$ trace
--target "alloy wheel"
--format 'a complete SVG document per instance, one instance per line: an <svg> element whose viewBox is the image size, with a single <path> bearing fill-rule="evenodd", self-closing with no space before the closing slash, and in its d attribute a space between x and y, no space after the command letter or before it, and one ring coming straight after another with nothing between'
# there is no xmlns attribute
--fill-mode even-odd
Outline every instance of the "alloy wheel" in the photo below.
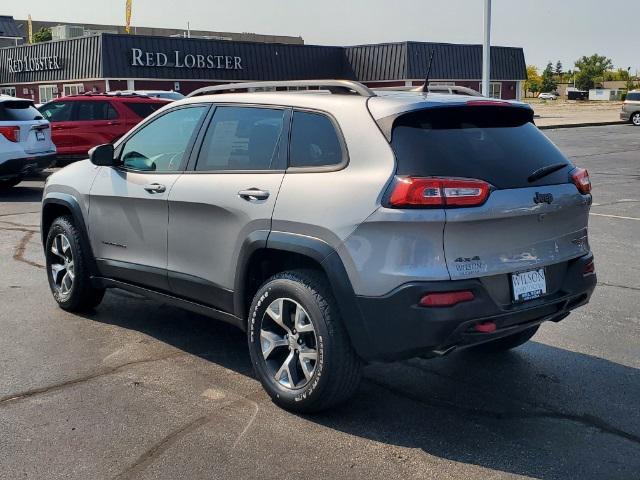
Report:
<svg viewBox="0 0 640 480"><path fill-rule="evenodd" d="M278 298L269 305L262 318L260 332L261 350L268 372L277 383L288 389L299 389L307 385L313 377L318 360L317 341L315 329L310 316L304 308L297 302L288 298Z"/></svg>
<svg viewBox="0 0 640 480"><path fill-rule="evenodd" d="M632 123L636 126L640 126L640 113L635 113L632 117Z"/></svg>
<svg viewBox="0 0 640 480"><path fill-rule="evenodd" d="M50 249L51 255L51 260L50 267L53 283L58 293L63 296L69 295L73 286L75 276L73 252L69 241L65 234L62 233L55 236Z"/></svg>

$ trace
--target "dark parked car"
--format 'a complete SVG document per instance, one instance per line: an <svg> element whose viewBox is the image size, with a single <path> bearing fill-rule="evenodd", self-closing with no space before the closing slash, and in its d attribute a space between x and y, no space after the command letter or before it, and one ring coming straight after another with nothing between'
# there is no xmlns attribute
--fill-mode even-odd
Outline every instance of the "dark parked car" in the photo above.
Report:
<svg viewBox="0 0 640 480"><path fill-rule="evenodd" d="M86 157L90 149L97 145L114 142L122 136L134 126L149 115L170 102L166 100L135 95L93 94L84 94L56 99L43 105L39 109L43 117L51 123L53 141L57 148L59 159L69 161Z"/></svg>

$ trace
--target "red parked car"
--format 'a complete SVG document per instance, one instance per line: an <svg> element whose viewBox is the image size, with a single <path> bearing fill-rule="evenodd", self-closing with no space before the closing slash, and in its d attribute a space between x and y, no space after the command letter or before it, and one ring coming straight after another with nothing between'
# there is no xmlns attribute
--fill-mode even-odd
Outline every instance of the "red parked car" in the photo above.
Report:
<svg viewBox="0 0 640 480"><path fill-rule="evenodd" d="M114 142L147 116L170 102L166 100L133 94L124 95L116 94L98 94L92 93L59 98L42 105L39 109L43 117L51 122L52 130L52 139L57 148L58 159L64 163L86 157L89 150L97 145Z"/></svg>

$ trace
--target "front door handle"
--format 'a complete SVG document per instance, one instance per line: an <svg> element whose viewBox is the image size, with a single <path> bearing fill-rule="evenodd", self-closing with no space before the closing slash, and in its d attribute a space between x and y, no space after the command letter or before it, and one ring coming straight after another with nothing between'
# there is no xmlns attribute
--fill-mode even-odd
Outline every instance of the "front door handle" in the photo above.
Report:
<svg viewBox="0 0 640 480"><path fill-rule="evenodd" d="M250 188L252 189L242 190L237 193L240 197L248 201L265 200L269 198L270 194L268 191L262 190L255 188Z"/></svg>
<svg viewBox="0 0 640 480"><path fill-rule="evenodd" d="M148 192L153 194L158 193L162 193L166 191L166 186L161 184L155 183L151 184L149 184L144 186L143 188Z"/></svg>

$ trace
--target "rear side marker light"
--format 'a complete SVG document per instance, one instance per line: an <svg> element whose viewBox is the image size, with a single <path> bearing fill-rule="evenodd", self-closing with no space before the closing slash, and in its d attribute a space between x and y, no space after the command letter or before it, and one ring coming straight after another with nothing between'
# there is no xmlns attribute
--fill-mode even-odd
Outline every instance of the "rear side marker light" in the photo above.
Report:
<svg viewBox="0 0 640 480"><path fill-rule="evenodd" d="M471 291L459 291L455 292L446 292L430 293L423 296L420 301L420 306L427 307L449 307L460 303L474 300L475 296Z"/></svg>
<svg viewBox="0 0 640 480"><path fill-rule="evenodd" d="M416 177L397 177L389 201L390 206L398 208L407 207L440 207L477 206L483 204L489 196L490 188L489 183L479 180L471 179Z"/></svg>
<svg viewBox="0 0 640 480"><path fill-rule="evenodd" d="M583 271L583 275L587 275L595 273L595 265L593 260L591 260L584 266Z"/></svg>
<svg viewBox="0 0 640 480"><path fill-rule="evenodd" d="M589 175L587 170L582 168L574 168L570 173L571 179L576 186L579 192L583 194L590 194L592 187L590 180Z"/></svg>
<svg viewBox="0 0 640 480"><path fill-rule="evenodd" d="M4 136L8 140L15 143L19 142L20 138L20 127L16 126L0 126L0 135Z"/></svg>
<svg viewBox="0 0 640 480"><path fill-rule="evenodd" d="M496 331L497 327L495 323L491 321L486 321L488 322L483 322L475 325L474 327L475 331L479 332L480 333L492 333Z"/></svg>

